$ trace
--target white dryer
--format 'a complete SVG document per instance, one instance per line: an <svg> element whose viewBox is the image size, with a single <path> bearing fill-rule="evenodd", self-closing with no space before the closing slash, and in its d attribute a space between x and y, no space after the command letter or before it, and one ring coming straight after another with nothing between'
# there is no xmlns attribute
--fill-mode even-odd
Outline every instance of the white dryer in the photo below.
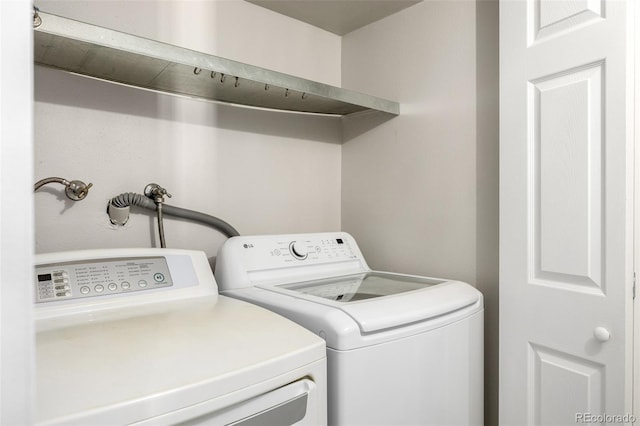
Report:
<svg viewBox="0 0 640 426"><path fill-rule="evenodd" d="M135 424L139 425L200 424L223 425L326 425L326 358L324 341L300 326L270 311L248 303L218 295L217 286L205 255L201 252L165 249L111 249L38 255L35 269L36 361L36 390L35 419L37 424L113 425Z"/></svg>
<svg viewBox="0 0 640 426"><path fill-rule="evenodd" d="M215 275L222 294L258 304L297 322L326 340L328 361L328 394L329 424L350 426L397 425L483 425L483 297L473 286L457 281L371 271L354 239L346 233L320 233L299 235L246 236L228 239L218 253Z"/></svg>

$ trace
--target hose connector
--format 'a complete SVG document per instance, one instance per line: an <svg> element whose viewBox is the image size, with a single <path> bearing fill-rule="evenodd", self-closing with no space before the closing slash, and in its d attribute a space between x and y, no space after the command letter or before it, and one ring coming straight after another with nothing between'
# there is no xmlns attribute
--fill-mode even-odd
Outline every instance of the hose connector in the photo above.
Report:
<svg viewBox="0 0 640 426"><path fill-rule="evenodd" d="M167 190L159 185L154 183L150 183L145 187L144 192L145 196L151 199L155 202L156 206L157 222L158 226L159 238L162 249L166 247L164 231L163 220L163 204L165 200L164 196L171 198L171 194L169 194Z"/></svg>
<svg viewBox="0 0 640 426"><path fill-rule="evenodd" d="M34 192L43 186L49 183L57 183L61 184L65 186L65 195L70 199L74 201L79 201L84 199L88 194L89 190L93 185L92 183L86 184L84 182L77 180L69 181L63 178L57 177L49 177L41 180L35 183L34 188Z"/></svg>
<svg viewBox="0 0 640 426"><path fill-rule="evenodd" d="M166 189L155 183L151 183L145 186L144 195L152 200L156 203L164 203L164 196L171 198L172 196Z"/></svg>
<svg viewBox="0 0 640 426"><path fill-rule="evenodd" d="M84 182L77 180L73 180L66 186L65 193L68 198L74 201L79 201L85 198L88 194L89 190L93 185L92 183L86 184Z"/></svg>

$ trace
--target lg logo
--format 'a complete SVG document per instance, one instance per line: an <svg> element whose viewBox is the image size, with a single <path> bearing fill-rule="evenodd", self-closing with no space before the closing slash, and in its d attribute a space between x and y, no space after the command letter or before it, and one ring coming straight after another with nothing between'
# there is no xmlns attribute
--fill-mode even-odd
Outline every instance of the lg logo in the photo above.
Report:
<svg viewBox="0 0 640 426"><path fill-rule="evenodd" d="M253 244L249 244L245 243L244 245L243 243L243 247L246 249L255 247L254 246Z"/></svg>

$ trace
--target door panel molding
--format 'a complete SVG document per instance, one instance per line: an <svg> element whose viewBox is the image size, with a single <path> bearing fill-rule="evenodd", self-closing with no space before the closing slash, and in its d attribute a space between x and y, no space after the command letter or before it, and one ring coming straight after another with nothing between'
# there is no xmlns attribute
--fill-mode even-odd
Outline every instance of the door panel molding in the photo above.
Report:
<svg viewBox="0 0 640 426"><path fill-rule="evenodd" d="M568 1L548 0L528 0L528 16L527 20L528 34L528 46L545 39L578 29L583 26L591 24L605 18L605 4L604 0L572 0Z"/></svg>
<svg viewBox="0 0 640 426"><path fill-rule="evenodd" d="M596 62L536 79L528 82L528 102L529 186L529 275L531 284L540 285L599 295L605 295L603 230L604 168L603 161L604 143L603 120L605 92L603 82L605 60Z"/></svg>
<svg viewBox="0 0 640 426"><path fill-rule="evenodd" d="M530 425L572 424L579 423L577 416L587 413L602 413L604 405L605 365L579 357L558 351L539 345L530 343L529 350L529 384L530 394L528 414Z"/></svg>

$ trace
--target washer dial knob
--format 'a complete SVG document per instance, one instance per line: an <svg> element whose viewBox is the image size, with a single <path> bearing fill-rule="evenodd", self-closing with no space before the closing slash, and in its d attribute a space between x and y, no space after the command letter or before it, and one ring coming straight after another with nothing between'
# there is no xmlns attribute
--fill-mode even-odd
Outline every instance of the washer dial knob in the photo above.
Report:
<svg viewBox="0 0 640 426"><path fill-rule="evenodd" d="M289 249L293 257L298 258L296 259L302 260L306 259L308 254L308 249L305 244L301 241L292 241L289 245Z"/></svg>

